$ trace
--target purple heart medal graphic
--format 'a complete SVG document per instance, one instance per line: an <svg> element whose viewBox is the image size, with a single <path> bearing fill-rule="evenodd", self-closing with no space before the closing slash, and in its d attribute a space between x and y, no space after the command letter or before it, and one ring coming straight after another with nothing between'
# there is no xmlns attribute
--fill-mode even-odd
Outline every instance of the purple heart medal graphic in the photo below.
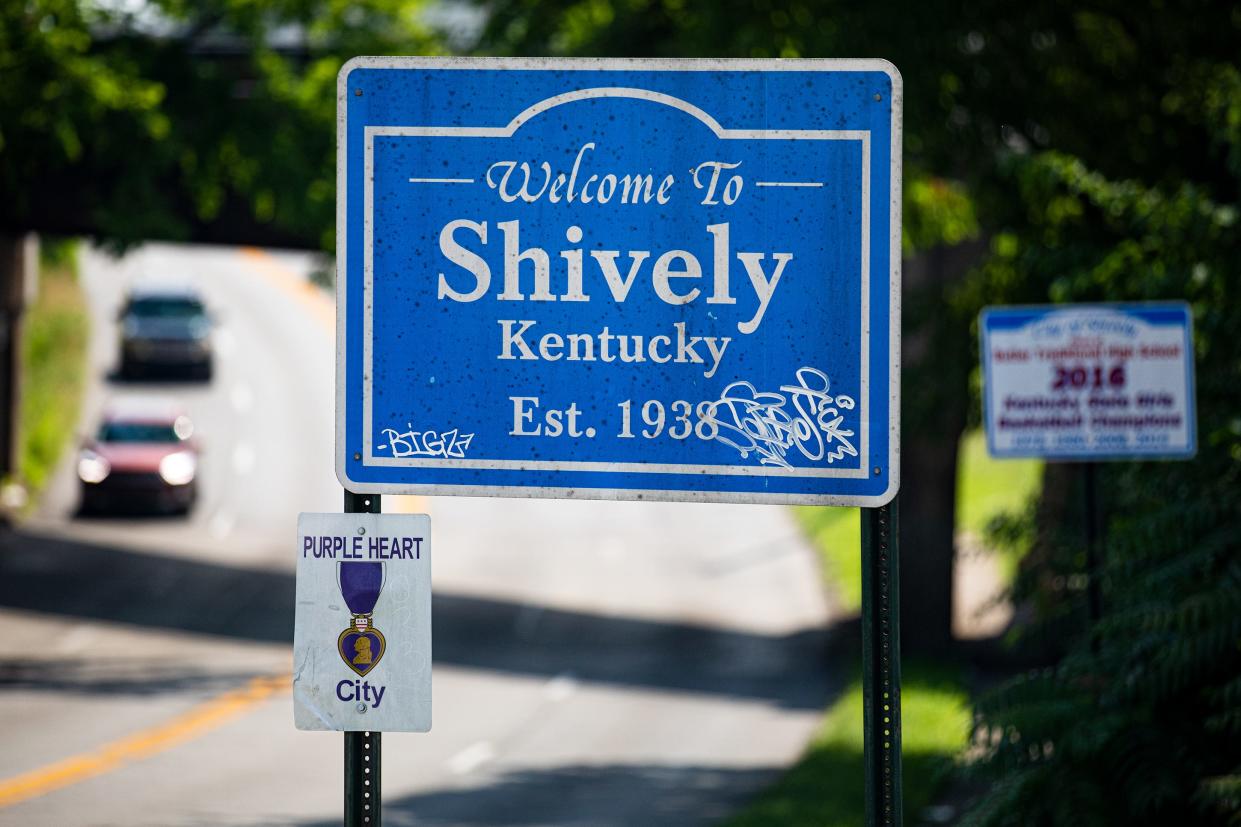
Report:
<svg viewBox="0 0 1241 827"><path fill-rule="evenodd" d="M360 676L365 676L378 664L386 648L386 641L383 635L372 623L372 613L386 579L385 562L338 562L338 577L341 593L352 616L351 624L340 635L337 642L338 652L347 666Z"/></svg>

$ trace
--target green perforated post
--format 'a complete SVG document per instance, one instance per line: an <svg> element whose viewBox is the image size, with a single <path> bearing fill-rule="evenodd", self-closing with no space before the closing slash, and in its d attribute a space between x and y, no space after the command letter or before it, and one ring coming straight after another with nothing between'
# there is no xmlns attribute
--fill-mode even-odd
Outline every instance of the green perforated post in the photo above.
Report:
<svg viewBox="0 0 1241 827"><path fill-rule="evenodd" d="M862 573L863 710L866 816L866 827L897 827L903 823L901 756L901 708L899 622L899 556L897 503L895 499L886 506L861 509Z"/></svg>
<svg viewBox="0 0 1241 827"><path fill-rule="evenodd" d="M381 732L369 732L347 731L344 735L344 827L378 827L381 823ZM381 496L358 494L344 491L344 513L381 513Z"/></svg>
<svg viewBox="0 0 1241 827"><path fill-rule="evenodd" d="M1098 654L1099 645L1096 631L1103 614L1101 543L1099 500L1097 482L1096 463L1086 462L1084 466L1084 498L1085 560L1087 579L1088 634L1090 638L1092 652Z"/></svg>

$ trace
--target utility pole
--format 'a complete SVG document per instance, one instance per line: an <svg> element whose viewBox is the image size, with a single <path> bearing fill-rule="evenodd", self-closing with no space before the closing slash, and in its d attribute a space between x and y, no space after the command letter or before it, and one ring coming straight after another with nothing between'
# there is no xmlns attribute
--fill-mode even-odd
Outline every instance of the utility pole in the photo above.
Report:
<svg viewBox="0 0 1241 827"><path fill-rule="evenodd" d="M26 307L32 302L36 291L39 259L38 235L31 233L19 237L0 235L0 479L17 473L20 457L20 424L23 324Z"/></svg>

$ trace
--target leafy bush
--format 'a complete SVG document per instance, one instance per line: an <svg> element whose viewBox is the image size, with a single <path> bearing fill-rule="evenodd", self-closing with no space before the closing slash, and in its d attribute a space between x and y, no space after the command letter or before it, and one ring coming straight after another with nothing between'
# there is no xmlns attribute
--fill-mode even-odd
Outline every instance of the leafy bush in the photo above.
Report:
<svg viewBox="0 0 1241 827"><path fill-rule="evenodd" d="M1014 158L1009 173L1032 222L994 243L994 255L975 286L1001 298L1042 285L1053 300L1186 298L1194 312L1200 454L1192 461L1115 464L1099 469L1107 517L1100 570L1086 572L1080 508L1061 489L1064 509L1037 508L1000 526L1006 539L1034 536L1037 565L1026 565L1015 596L1042 611L1027 636L1083 628L1054 667L1016 677L977 703L973 772L994 783L965 821L971 825L1148 825L1241 823L1241 491L1241 296L1238 188L1241 174L1241 78L1234 65L1200 66L1164 105L1194 99L1194 126L1207 140L1195 144L1193 132L1181 134L1183 149L1195 152L1201 178L1179 177L1148 186L1136 177L1112 180L1072 155L1049 152ZM1089 627L1083 612L1085 586L1092 575L1102 592L1102 616ZM1060 477L1070 479L1077 470L1060 467Z"/></svg>
<svg viewBox="0 0 1241 827"><path fill-rule="evenodd" d="M36 493L47 483L63 451L74 435L85 377L89 322L81 289L77 280L76 241L49 239L41 243L41 270L38 297L28 314L23 346L23 379L21 406L21 447L19 478Z"/></svg>
<svg viewBox="0 0 1241 827"><path fill-rule="evenodd" d="M1022 675L986 696L977 706L975 744L983 758L973 769L996 783L967 823L980 825L1097 824L1150 825L1226 823L1241 810L1241 766L1237 745L1241 727L1241 531L1235 516L1241 511L1236 461L1228 468L1201 463L1119 467L1106 475L1114 509L1101 576L1104 596L1104 616L1055 667ZM1081 547L1068 544L1045 563L1055 582L1070 582L1080 570ZM1214 480L1202 480L1206 465L1220 472Z"/></svg>

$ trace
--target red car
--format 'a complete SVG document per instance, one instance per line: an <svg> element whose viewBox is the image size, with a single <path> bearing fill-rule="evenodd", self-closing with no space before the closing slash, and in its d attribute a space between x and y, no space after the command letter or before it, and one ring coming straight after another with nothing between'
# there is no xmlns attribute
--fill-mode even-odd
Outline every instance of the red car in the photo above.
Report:
<svg viewBox="0 0 1241 827"><path fill-rule="evenodd" d="M171 402L133 399L109 407L105 412L95 437L84 444L79 454L77 469L81 484L81 503L83 512L157 510L163 512L187 513L192 506L197 494L198 448L193 435L193 424L183 408Z"/></svg>

